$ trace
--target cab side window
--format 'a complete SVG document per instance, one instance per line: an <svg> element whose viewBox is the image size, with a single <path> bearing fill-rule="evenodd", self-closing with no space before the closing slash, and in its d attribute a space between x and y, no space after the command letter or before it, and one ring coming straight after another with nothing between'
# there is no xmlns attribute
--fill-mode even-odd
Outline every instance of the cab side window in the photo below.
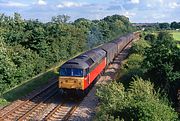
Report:
<svg viewBox="0 0 180 121"><path fill-rule="evenodd" d="M85 69L85 75L86 77L89 73L89 68Z"/></svg>

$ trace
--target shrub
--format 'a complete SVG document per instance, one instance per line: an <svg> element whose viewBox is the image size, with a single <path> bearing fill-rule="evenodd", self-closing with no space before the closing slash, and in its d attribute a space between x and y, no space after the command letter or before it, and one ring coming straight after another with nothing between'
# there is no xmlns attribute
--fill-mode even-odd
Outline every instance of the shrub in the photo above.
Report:
<svg viewBox="0 0 180 121"><path fill-rule="evenodd" d="M126 58L125 65L124 63L123 67L129 70L136 69L138 69L141 65L142 62L144 58L142 55L136 54L131 54L128 58L127 60Z"/></svg>
<svg viewBox="0 0 180 121"><path fill-rule="evenodd" d="M145 51L146 48L150 47L150 43L147 41L141 39L141 40L138 41L133 43L132 47L131 48L131 53L135 53L143 55Z"/></svg>
<svg viewBox="0 0 180 121"><path fill-rule="evenodd" d="M144 38L144 39L149 41L152 42L156 39L156 36L153 34L147 34Z"/></svg>
<svg viewBox="0 0 180 121"><path fill-rule="evenodd" d="M137 76L135 75L142 76L143 76L143 71L141 67L141 65L143 61L144 57L142 55L136 54L131 54L123 63L122 67L120 71L121 71L120 73L121 75L119 80L123 83L126 88L132 80L132 77Z"/></svg>
<svg viewBox="0 0 180 121"><path fill-rule="evenodd" d="M99 112L97 113L96 120L121 120L125 121L127 120L152 121L156 120L157 121L164 121L164 120L168 121L177 120L177 113L168 105L166 101L165 101L160 98L158 93L154 91L154 86L149 81L141 79L142 78L135 78L133 82L131 82L129 88L125 92L123 85L118 83L114 82L109 85L106 85L97 90L97 95L100 99L101 102L98 110Z"/></svg>

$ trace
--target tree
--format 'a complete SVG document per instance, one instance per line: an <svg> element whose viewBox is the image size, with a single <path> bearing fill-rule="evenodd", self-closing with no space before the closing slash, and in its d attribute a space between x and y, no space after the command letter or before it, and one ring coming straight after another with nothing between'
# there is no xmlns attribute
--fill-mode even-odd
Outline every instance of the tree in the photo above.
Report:
<svg viewBox="0 0 180 121"><path fill-rule="evenodd" d="M180 22L172 22L170 26L172 30L173 29L180 29Z"/></svg>
<svg viewBox="0 0 180 121"><path fill-rule="evenodd" d="M90 49L94 47L95 46L99 45L103 43L103 37L102 33L101 33L99 28L97 27L99 26L94 26L90 29L87 40L88 42L88 48Z"/></svg>
<svg viewBox="0 0 180 121"><path fill-rule="evenodd" d="M0 41L0 92L2 93L7 89L5 88L9 88L14 81L15 81L14 78L15 75L14 75L16 71L16 66L11 59L9 55L7 46L6 45L3 41L3 39L1 36Z"/></svg>
<svg viewBox="0 0 180 121"><path fill-rule="evenodd" d="M174 86L175 82L177 84L180 79L180 70L179 66L180 58L180 50L177 46L177 45L174 41L171 35L166 32L160 32L157 38L159 39L155 41L151 45L151 47L146 49L145 54L145 58L143 63L143 67L146 69L146 73L151 79L157 87L161 87L161 89L165 90L169 95L171 87L172 88L174 88L175 90L171 91L175 94L176 90L173 86Z"/></svg>
<svg viewBox="0 0 180 121"><path fill-rule="evenodd" d="M144 38L144 39L149 41L152 42L156 39L156 36L153 34L147 34Z"/></svg>
<svg viewBox="0 0 180 121"><path fill-rule="evenodd" d="M67 23L67 22L70 18L70 16L66 15L59 15L51 18L53 19L51 21L55 23Z"/></svg>
<svg viewBox="0 0 180 121"><path fill-rule="evenodd" d="M170 29L170 24L168 23L159 23L160 30L161 29Z"/></svg>

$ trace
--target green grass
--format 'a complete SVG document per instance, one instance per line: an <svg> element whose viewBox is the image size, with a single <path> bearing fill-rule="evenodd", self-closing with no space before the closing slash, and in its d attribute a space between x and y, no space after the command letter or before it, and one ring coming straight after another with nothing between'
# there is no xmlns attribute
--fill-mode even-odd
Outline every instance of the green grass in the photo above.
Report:
<svg viewBox="0 0 180 121"><path fill-rule="evenodd" d="M180 48L180 30L176 31L178 30L167 30L168 32L172 34L174 39L177 43L178 48ZM156 33L159 31L155 32Z"/></svg>
<svg viewBox="0 0 180 121"><path fill-rule="evenodd" d="M175 40L175 41L179 41L178 42L177 46L180 48L180 31L173 31L170 33L172 33Z"/></svg>
<svg viewBox="0 0 180 121"><path fill-rule="evenodd" d="M177 48L180 48L180 44L176 45L179 47Z"/></svg>
<svg viewBox="0 0 180 121"><path fill-rule="evenodd" d="M180 41L180 31L172 31L174 32L170 32L172 33L174 38L176 41Z"/></svg>
<svg viewBox="0 0 180 121"><path fill-rule="evenodd" d="M56 76L58 76L52 71L54 70L49 70L51 71L46 72L35 78L31 80L30 80L27 82L16 87L17 88L12 89L9 91L3 94L1 98L0 99L0 105L3 106L9 104L9 103L18 99L26 95L39 87L46 84L49 80L50 79Z"/></svg>

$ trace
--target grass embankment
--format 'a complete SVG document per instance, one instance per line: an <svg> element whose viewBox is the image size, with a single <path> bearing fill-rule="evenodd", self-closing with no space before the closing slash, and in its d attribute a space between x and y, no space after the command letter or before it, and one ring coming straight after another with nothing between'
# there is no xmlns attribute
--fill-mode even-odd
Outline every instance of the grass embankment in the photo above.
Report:
<svg viewBox="0 0 180 121"><path fill-rule="evenodd" d="M14 88L6 92L1 96L0 101L0 106L4 106L26 95L34 90L37 90L35 89L39 88L44 85L47 84L48 81L50 81L50 79L58 75L52 71L54 70L50 70L46 72L41 74L38 76L30 80L29 80L22 84L17 86Z"/></svg>

